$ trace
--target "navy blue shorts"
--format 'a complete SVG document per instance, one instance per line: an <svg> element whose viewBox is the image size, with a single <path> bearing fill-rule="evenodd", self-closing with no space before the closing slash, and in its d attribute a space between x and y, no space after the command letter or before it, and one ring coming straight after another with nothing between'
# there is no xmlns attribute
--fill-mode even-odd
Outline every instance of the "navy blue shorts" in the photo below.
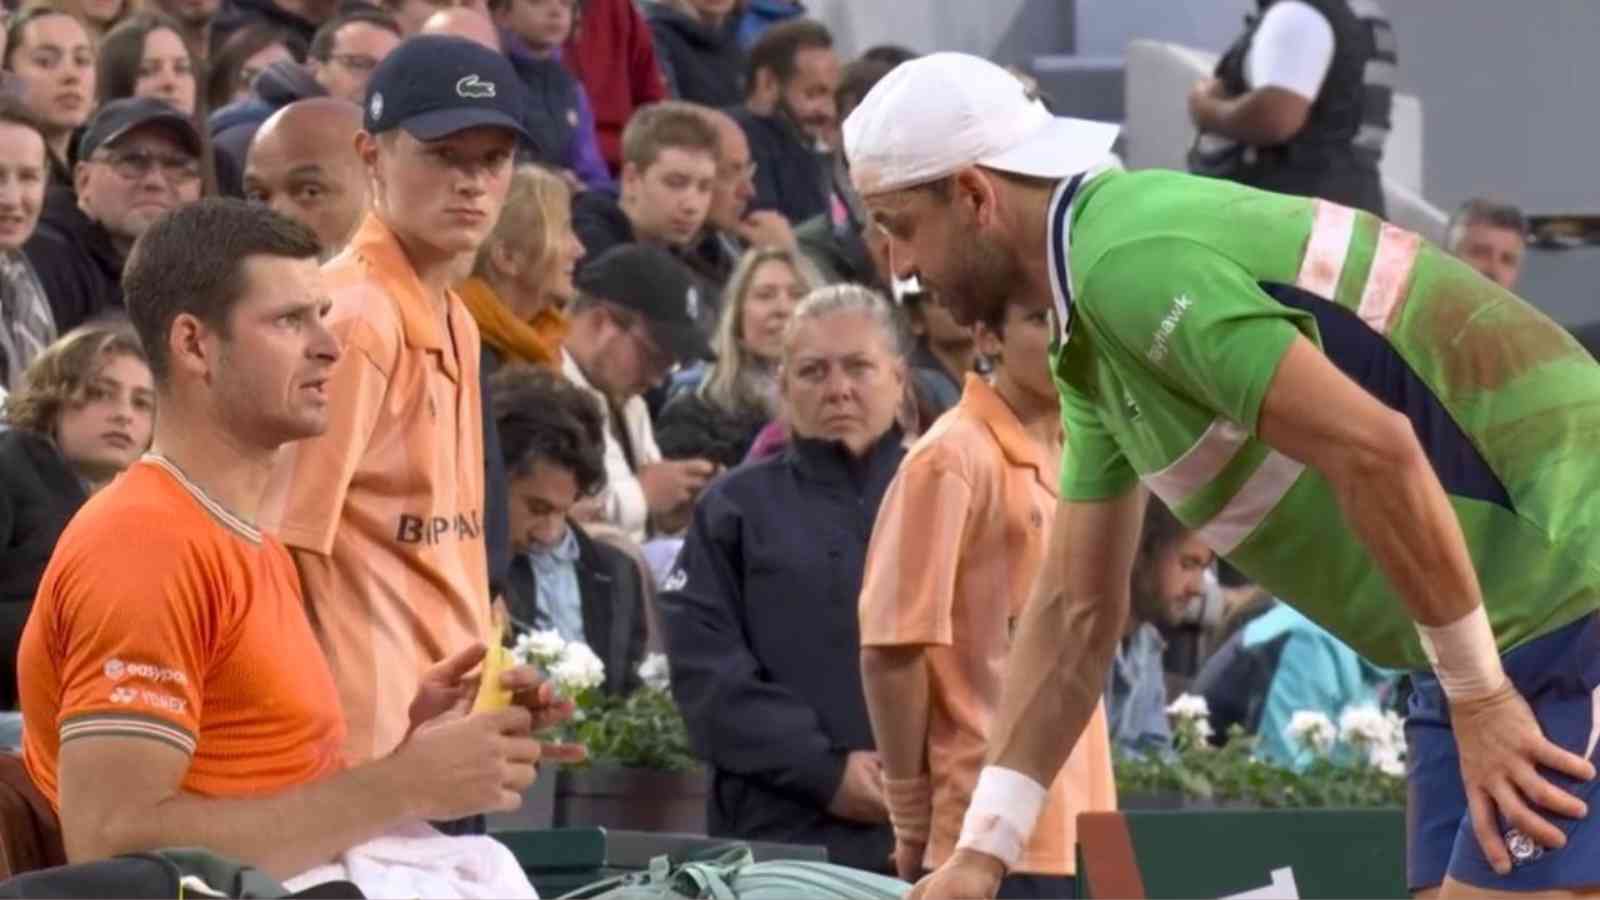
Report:
<svg viewBox="0 0 1600 900"><path fill-rule="evenodd" d="M1545 813L1567 836L1566 848L1546 851L1502 819L1500 825L1514 862L1508 876L1497 875L1478 845L1468 813L1457 750L1444 694L1432 673L1415 674L1406 728L1408 746L1407 877L1412 892L1440 884L1446 875L1474 887L1512 891L1574 889L1600 885L1600 814L1593 807L1598 779L1585 784L1543 769L1542 773L1556 785L1592 805L1589 816L1579 821ZM1564 748L1594 760L1600 724L1600 613L1591 613L1568 625L1516 648L1503 657L1503 665L1513 684L1528 702L1547 738Z"/></svg>

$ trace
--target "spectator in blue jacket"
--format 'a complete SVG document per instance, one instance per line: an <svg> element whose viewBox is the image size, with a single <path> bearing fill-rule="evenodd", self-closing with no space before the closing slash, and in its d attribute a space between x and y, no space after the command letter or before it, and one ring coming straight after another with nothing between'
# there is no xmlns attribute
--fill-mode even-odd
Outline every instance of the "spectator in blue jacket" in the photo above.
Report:
<svg viewBox="0 0 1600 900"><path fill-rule="evenodd" d="M893 310L882 297L857 285L819 288L795 308L783 345L779 390L794 438L783 454L733 470L710 486L698 501L679 561L665 579L658 606L669 655L674 695L685 717L694 749L713 769L706 821L710 835L826 846L831 862L887 872L892 843L876 753L860 677L857 605L869 539L881 500L905 452L896 417L905 386L904 339Z"/></svg>
<svg viewBox="0 0 1600 900"><path fill-rule="evenodd" d="M588 189L614 191L615 186L598 144L593 110L583 85L566 69L561 60L562 47L573 31L577 0L491 0L489 7L507 57L528 87L531 105L525 126L532 137L542 163L569 171Z"/></svg>

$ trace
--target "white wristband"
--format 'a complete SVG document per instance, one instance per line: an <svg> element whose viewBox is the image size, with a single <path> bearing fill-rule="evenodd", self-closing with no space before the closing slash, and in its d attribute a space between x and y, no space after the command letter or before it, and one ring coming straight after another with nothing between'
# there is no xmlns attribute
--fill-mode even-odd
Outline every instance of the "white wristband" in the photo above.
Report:
<svg viewBox="0 0 1600 900"><path fill-rule="evenodd" d="M982 771L964 819L958 849L971 849L999 858L1008 870L1014 868L1021 856L1046 799L1048 789L1020 772L997 766L987 766Z"/></svg>
<svg viewBox="0 0 1600 900"><path fill-rule="evenodd" d="M1451 624L1434 627L1417 624L1422 647L1448 699L1453 700L1472 700L1492 694L1503 688L1507 681L1495 640L1485 609L1481 603L1474 610Z"/></svg>

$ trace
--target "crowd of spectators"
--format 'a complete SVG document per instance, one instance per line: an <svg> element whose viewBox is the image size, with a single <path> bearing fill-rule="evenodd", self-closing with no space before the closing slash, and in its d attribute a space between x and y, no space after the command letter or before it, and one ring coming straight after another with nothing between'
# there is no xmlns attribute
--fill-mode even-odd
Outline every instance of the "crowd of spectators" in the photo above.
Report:
<svg viewBox="0 0 1600 900"><path fill-rule="evenodd" d="M91 668L158 652L148 643L104 644L107 660L63 658L68 607L112 615L65 575L117 519L174 510L173 569L242 536L252 549L224 582L184 585L179 619L219 603L255 649L318 662L303 676L269 667L265 685L310 691L301 706L254 720L236 710L240 670L223 665L218 688L192 654L168 668L163 753L131 757L160 775L131 804L172 792L234 799L217 845L232 852L270 809L237 799L252 791L295 791L348 765L427 798L398 810L362 800L363 817L321 825L260 860L284 877L329 860L402 820L426 818L463 833L532 778L530 728L563 712L540 694L522 717L453 723L459 746L418 740L493 635L490 601L503 604L515 631L548 629L590 645L606 664L606 692L633 691L647 646L665 651L694 750L709 766L711 834L826 846L833 861L914 878L947 859L976 776L1010 633L1044 549L1063 436L1044 359L1051 325L1043 313L962 326L930 291L898 278L849 181L839 123L910 50L886 45L843 60L827 27L782 0L497 0L445 4L427 0L80 0L9 13L0 96L0 398L0 740L28 748L30 769L62 811L70 850L85 856L183 836L74 789L68 778L102 755L69 752L78 737L139 738L110 728ZM1208 696L1218 735L1235 725L1263 734L1265 757L1302 765L1280 731L1294 710L1393 701L1395 674L1373 669L1304 617L1236 580L1167 509L1151 503L1131 581L1133 608L1096 720L1052 795L1051 812L1021 874L1046 879L1021 890L1048 893L1074 874L1072 814L1113 807L1111 753L1168 753L1167 703L1183 690ZM1258 22L1189 101L1201 137L1193 158L1218 174L1382 208L1371 192L1373 121L1312 105L1319 92L1351 89L1344 48L1292 60L1275 43L1325 38L1314 21L1281 13ZM1480 197L1452 216L1446 248L1507 289L1516 285L1527 237L1519 210ZM516 774L493 789L417 775L489 740L513 735ZM314 744L273 776L271 752L247 754L237 778L226 761L253 726ZM318 364L272 418L291 345ZM281 621L257 627L220 595L242 583ZM201 450L190 426L242 461L175 464L175 452ZM97 513L68 560L51 560L85 504ZM1382 21L1349 19L1332 29L1388 48ZM152 570L124 602L155 601L177 589ZM282 333L228 324L258 305ZM199 655L223 651L210 631L179 641ZM918 782L923 747L951 768ZM1308 151L1359 134L1350 154ZM322 804L367 796L344 782ZM119 825L84 829L87 813Z"/></svg>

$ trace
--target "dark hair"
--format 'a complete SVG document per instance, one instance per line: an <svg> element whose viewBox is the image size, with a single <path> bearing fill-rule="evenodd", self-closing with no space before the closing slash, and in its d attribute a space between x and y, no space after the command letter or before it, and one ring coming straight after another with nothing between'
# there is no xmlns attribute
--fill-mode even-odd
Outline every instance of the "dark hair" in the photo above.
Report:
<svg viewBox="0 0 1600 900"><path fill-rule="evenodd" d="M130 97L134 95L144 52L145 42L152 33L163 30L171 31L184 45L197 85L197 112L199 108L198 84L201 74L201 68L178 23L162 13L143 12L129 17L116 25L101 38L98 56L97 91L97 103L102 105L108 101Z"/></svg>
<svg viewBox="0 0 1600 900"><path fill-rule="evenodd" d="M53 437L62 413L83 404L88 386L105 362L118 356L130 356L148 364L148 359L139 339L128 322L119 318L94 320L80 326L54 342L29 364L20 382L4 402L4 421L19 429Z"/></svg>
<svg viewBox="0 0 1600 900"><path fill-rule="evenodd" d="M334 51L338 33L348 25L363 23L387 30L399 38L405 37L396 19L384 11L363 5L349 8L320 26L314 34L308 52L310 58L327 63Z"/></svg>
<svg viewBox="0 0 1600 900"><path fill-rule="evenodd" d="M35 132L45 141L47 162L49 157L49 143L42 124L20 97L5 93L0 93L0 123L18 126Z"/></svg>
<svg viewBox="0 0 1600 900"><path fill-rule="evenodd" d="M230 36L208 62L208 70L204 91L208 109L219 109L231 102L244 64L254 55L275 44L282 44L296 62L304 62L308 44L298 35L285 29L258 23L244 27Z"/></svg>
<svg viewBox="0 0 1600 900"><path fill-rule="evenodd" d="M1141 561L1148 563L1190 534L1191 530L1179 521L1160 498L1151 495L1147 503L1139 543L1138 555Z"/></svg>
<svg viewBox="0 0 1600 900"><path fill-rule="evenodd" d="M1460 206L1451 217L1446 230L1446 249L1453 252L1465 228L1470 225L1481 224L1512 231L1526 238L1527 230L1526 221L1519 207L1494 197L1473 197Z"/></svg>
<svg viewBox="0 0 1600 900"><path fill-rule="evenodd" d="M146 349L154 380L160 387L168 374L167 340L172 324L180 313L192 314L226 336L230 313L245 289L243 266L249 257L262 255L295 259L316 259L322 247L308 227L263 206L231 198L209 198L175 209L152 224L136 242L126 264L122 280L125 306Z"/></svg>
<svg viewBox="0 0 1600 900"><path fill-rule="evenodd" d="M832 49L833 41L830 31L821 23L809 18L800 18L786 21L768 28L750 49L747 66L747 89L754 91L759 71L770 68L781 84L786 83L793 77L799 52L805 49Z"/></svg>
<svg viewBox="0 0 1600 900"><path fill-rule="evenodd" d="M592 496L605 485L604 446L604 421L597 399L552 371L524 365L502 367L491 379L492 413L498 430L502 454L508 476L512 479L529 474L539 460L570 471L578 485L580 496Z"/></svg>
<svg viewBox="0 0 1600 900"><path fill-rule="evenodd" d="M840 82L835 92L835 100L840 120L847 117L878 81L895 68L897 64L864 57L846 65L842 71Z"/></svg>
<svg viewBox="0 0 1600 900"><path fill-rule="evenodd" d="M886 64L891 68L919 57L918 53L901 45L887 44L880 44L869 48L863 52L860 58L863 61L871 61Z"/></svg>
<svg viewBox="0 0 1600 900"><path fill-rule="evenodd" d="M64 16L77 22L82 27L93 43L93 31L83 18L65 9L47 4L39 4L30 6L13 15L7 25L5 54L0 62L0 67L11 71L13 59L22 42L23 32L28 25L40 19L51 16Z"/></svg>
<svg viewBox="0 0 1600 900"><path fill-rule="evenodd" d="M622 159L642 170L651 167L664 149L676 149L705 152L720 163L720 144L716 129L708 120L703 106L682 101L667 100L651 104L636 111L626 124L621 137Z"/></svg>

